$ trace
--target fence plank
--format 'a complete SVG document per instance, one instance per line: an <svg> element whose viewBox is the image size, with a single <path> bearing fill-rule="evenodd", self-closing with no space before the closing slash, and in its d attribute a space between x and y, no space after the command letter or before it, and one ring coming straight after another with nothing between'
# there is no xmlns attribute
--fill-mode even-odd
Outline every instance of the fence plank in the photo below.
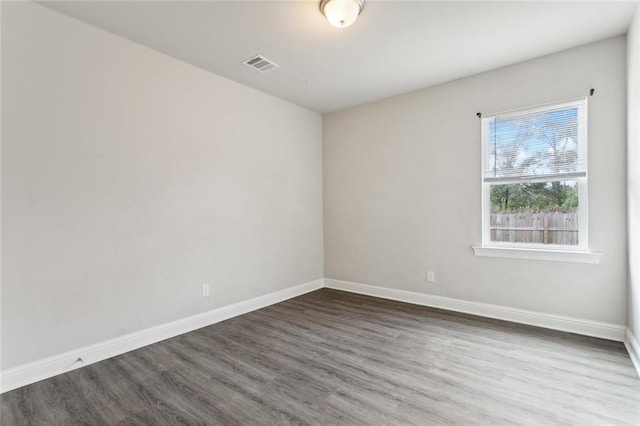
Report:
<svg viewBox="0 0 640 426"><path fill-rule="evenodd" d="M578 226L578 213L563 213L555 212L553 213L491 213L490 218L490 235L491 241L500 242L527 243L534 243L564 245L577 245L579 241Z"/></svg>

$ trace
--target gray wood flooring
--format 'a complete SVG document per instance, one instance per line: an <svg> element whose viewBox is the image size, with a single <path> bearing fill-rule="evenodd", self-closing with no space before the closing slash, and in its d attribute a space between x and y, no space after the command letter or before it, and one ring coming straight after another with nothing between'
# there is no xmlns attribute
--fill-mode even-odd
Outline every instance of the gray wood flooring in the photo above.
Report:
<svg viewBox="0 0 640 426"><path fill-rule="evenodd" d="M1 395L1 425L90 425L137 424L168 425L188 424L253 425L290 424L332 425L345 424L392 425L482 424L579 425L640 424L640 382L622 344L618 343L324 289Z"/></svg>

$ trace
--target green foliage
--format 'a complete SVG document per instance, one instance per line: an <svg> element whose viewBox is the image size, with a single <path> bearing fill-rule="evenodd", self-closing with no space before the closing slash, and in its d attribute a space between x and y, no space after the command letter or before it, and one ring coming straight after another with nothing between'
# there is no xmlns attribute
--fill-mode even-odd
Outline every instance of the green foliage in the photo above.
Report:
<svg viewBox="0 0 640 426"><path fill-rule="evenodd" d="M539 213L562 212L567 213L576 211L578 206L578 187L577 182L541 182L512 184L492 185L490 191L491 213L526 212Z"/></svg>

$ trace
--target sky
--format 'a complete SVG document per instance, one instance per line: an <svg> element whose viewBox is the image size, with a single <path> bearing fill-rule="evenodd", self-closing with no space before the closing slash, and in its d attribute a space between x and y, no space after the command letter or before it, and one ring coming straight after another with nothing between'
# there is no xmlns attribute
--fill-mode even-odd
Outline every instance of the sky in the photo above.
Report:
<svg viewBox="0 0 640 426"><path fill-rule="evenodd" d="M489 121L487 150L489 170L484 171L493 177L548 174L559 172L575 171L579 168L577 155L578 145L578 105L569 107L503 118L498 117Z"/></svg>

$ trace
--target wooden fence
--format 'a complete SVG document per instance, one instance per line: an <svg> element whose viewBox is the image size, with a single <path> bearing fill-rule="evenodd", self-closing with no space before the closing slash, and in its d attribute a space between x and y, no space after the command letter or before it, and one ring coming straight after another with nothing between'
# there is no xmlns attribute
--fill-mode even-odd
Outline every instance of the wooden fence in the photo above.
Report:
<svg viewBox="0 0 640 426"><path fill-rule="evenodd" d="M518 242L565 245L578 245L578 217L577 213L491 213L490 222L491 241L500 242Z"/></svg>

